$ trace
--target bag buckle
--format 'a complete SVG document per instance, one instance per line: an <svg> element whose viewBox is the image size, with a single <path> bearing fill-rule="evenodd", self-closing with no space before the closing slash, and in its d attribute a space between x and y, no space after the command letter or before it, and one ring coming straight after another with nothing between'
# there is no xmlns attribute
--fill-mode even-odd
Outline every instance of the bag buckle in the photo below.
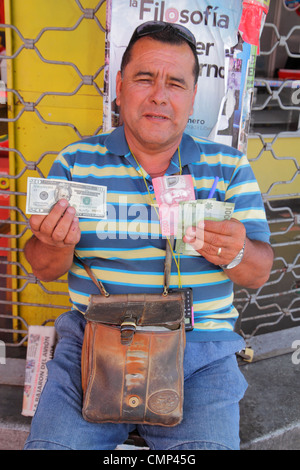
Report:
<svg viewBox="0 0 300 470"><path fill-rule="evenodd" d="M130 345L133 339L136 329L136 321L135 319L131 317L130 319L124 319L120 327L121 337L121 344L126 345Z"/></svg>

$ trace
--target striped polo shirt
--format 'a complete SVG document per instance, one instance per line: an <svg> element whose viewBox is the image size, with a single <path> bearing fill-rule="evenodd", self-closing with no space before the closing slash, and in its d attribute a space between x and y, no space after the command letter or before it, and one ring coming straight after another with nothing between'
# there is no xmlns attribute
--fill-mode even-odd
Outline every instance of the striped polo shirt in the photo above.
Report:
<svg viewBox="0 0 300 470"><path fill-rule="evenodd" d="M155 197L151 178L136 162L130 151L126 141L123 127L119 127L110 133L89 137L68 146L58 155L47 178L51 178L107 186L107 219L79 218L81 238L75 249L76 256L89 266L110 294L135 293L159 293L163 292L166 238L161 235L159 219L153 203ZM214 197L220 201L234 202L235 208L233 216L245 225L248 238L268 242L270 235L260 191L251 167L245 156L233 148L184 134L180 146L180 154L182 173L192 175L196 199L206 199L217 175L219 180ZM233 283L221 268L207 261L204 257L180 255L175 253L177 264L173 258L170 287L177 288L179 284L178 263L180 268L180 279L182 287L192 287L195 324L193 332L187 332L187 340L198 341L232 340L235 336L234 326L238 313L233 305ZM70 298L73 308L85 314L90 294L99 294L97 288L75 257L68 276ZM165 175L179 174L179 156L176 150Z"/></svg>

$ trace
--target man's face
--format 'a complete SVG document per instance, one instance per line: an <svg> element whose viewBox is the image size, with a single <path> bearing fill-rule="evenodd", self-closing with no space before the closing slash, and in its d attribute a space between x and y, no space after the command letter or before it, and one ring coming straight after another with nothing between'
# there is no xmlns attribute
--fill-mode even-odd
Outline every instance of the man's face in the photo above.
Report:
<svg viewBox="0 0 300 470"><path fill-rule="evenodd" d="M118 73L116 86L117 96L117 104L120 106L126 135L129 145L136 146L150 152L162 151L178 146L189 117L193 111L193 105L196 91L193 72L194 58L192 51L187 44L177 45L172 45L159 42L147 37L138 40L133 47L130 61L124 70L123 77Z"/></svg>

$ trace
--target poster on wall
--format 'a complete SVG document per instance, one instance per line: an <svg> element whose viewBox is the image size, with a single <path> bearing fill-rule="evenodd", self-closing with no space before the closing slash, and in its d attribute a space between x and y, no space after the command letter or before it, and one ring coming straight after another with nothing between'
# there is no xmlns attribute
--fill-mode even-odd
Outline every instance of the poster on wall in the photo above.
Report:
<svg viewBox="0 0 300 470"><path fill-rule="evenodd" d="M195 35L197 43L197 52L200 68L198 83L198 90L195 101L194 112L187 123L186 132L197 137L201 137L231 145L243 151L247 137L247 123L249 119L252 86L248 79L255 64L256 47L245 43L239 31L239 27L243 14L243 0L182 0L178 1L170 0L107 0L106 52L103 125L104 133L121 124L119 110L116 104L115 82L117 73L120 68L121 58L135 28L146 21L163 21L180 24L186 27Z"/></svg>

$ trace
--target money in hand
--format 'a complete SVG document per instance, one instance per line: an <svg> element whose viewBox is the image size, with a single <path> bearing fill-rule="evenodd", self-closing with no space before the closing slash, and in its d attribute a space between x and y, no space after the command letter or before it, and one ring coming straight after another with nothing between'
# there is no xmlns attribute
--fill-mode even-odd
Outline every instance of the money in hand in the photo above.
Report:
<svg viewBox="0 0 300 470"><path fill-rule="evenodd" d="M206 199L204 200L188 201L181 202L180 205L178 225L177 234L176 245L175 249L177 253L196 256L202 256L188 243L186 243L182 240L188 227L192 226L196 227L199 222L206 220L213 220L218 221L229 220L232 216L234 210L235 204L226 202L218 201L211 199Z"/></svg>
<svg viewBox="0 0 300 470"><path fill-rule="evenodd" d="M88 218L106 219L106 202L107 188L104 186L94 185L64 180L48 179L29 177L27 181L27 190L26 213L31 214L47 215L60 198L69 200L69 205L75 208L77 217Z"/></svg>
<svg viewBox="0 0 300 470"><path fill-rule="evenodd" d="M169 176L158 177L153 179L153 185L157 202L159 206L159 215L162 234L164 236L173 236L177 234L179 203L182 201L191 201L195 199L195 194L192 176L190 175L173 175Z"/></svg>

